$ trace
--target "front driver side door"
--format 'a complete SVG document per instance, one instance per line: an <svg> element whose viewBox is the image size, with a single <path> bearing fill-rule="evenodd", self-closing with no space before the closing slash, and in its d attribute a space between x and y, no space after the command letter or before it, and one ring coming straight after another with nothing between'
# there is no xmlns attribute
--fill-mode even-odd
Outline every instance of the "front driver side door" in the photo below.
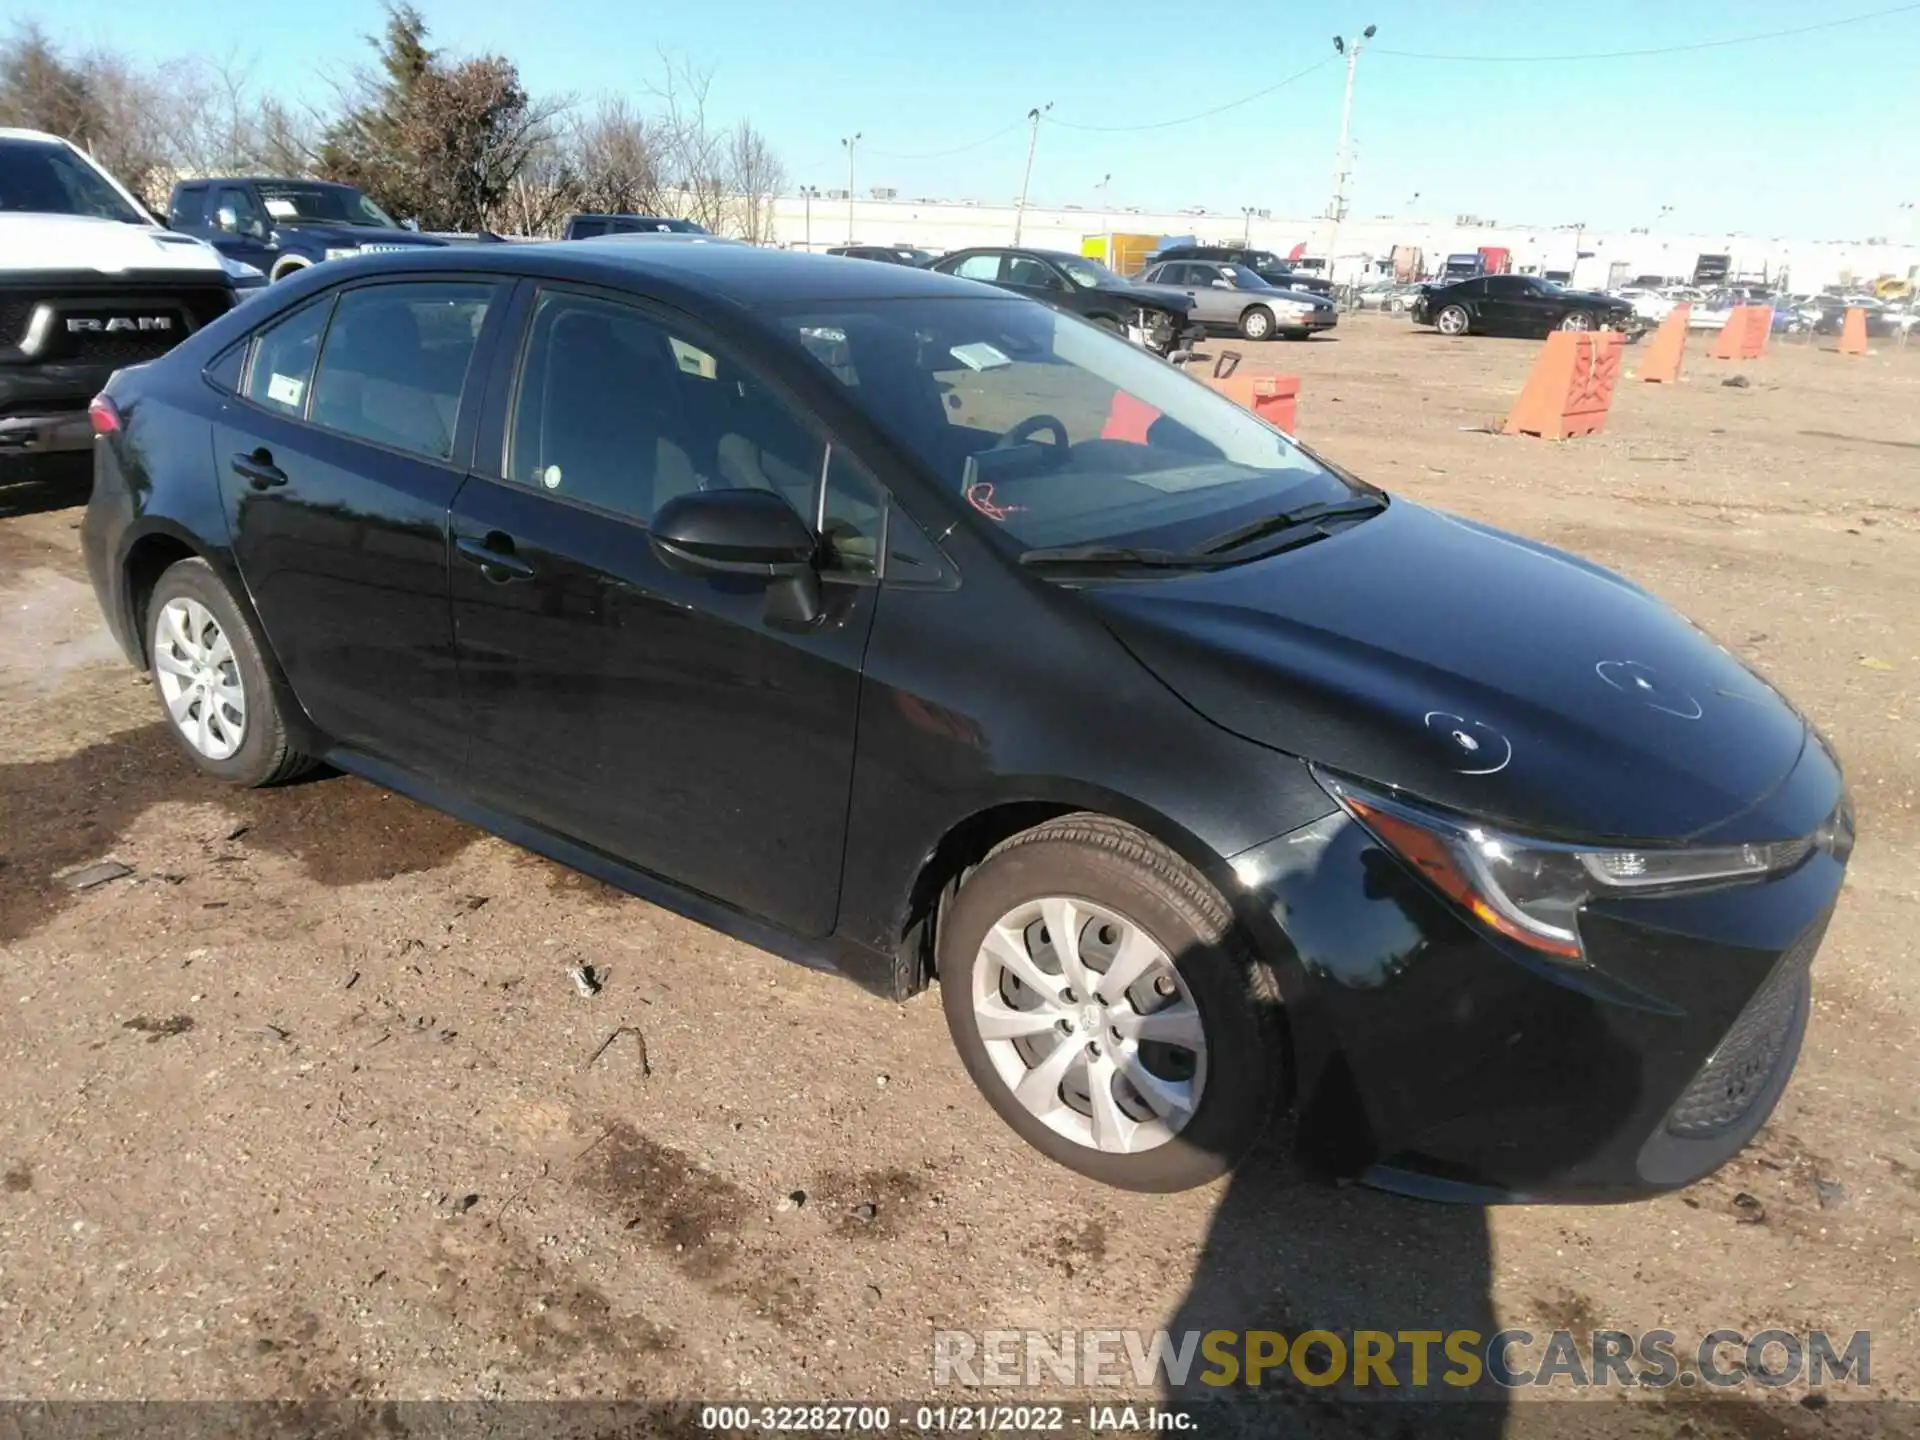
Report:
<svg viewBox="0 0 1920 1440"><path fill-rule="evenodd" d="M847 503L864 483L775 389L685 318L623 298L553 287L535 297L514 377L496 376L490 409L503 409L500 446L478 463L452 508L454 637L469 718L471 791L486 803L804 936L828 934L836 914L864 649L873 614L876 538L823 558L824 617L803 627L772 614L765 581L669 570L649 545L648 521L664 502L698 488L770 488L838 542L877 524L878 502Z"/></svg>

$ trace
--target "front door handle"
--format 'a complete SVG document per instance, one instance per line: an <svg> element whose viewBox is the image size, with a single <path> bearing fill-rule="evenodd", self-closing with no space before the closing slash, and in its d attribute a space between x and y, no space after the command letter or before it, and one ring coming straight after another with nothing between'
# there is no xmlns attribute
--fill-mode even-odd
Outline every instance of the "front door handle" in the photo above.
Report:
<svg viewBox="0 0 1920 1440"><path fill-rule="evenodd" d="M231 459L231 466L235 474L247 480L254 490L261 491L285 485L289 479L286 473L273 464L271 453L264 447L259 447L250 452L236 452Z"/></svg>
<svg viewBox="0 0 1920 1440"><path fill-rule="evenodd" d="M456 542L458 551L467 559L479 565L485 578L499 583L532 577L535 573L534 567L516 554L511 537L502 532L493 531L482 537L462 537Z"/></svg>

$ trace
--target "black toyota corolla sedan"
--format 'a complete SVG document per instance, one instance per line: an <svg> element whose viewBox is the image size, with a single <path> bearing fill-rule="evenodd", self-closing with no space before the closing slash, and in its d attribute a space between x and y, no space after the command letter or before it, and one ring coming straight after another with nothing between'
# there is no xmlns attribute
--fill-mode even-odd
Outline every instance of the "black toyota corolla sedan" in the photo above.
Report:
<svg viewBox="0 0 1920 1440"><path fill-rule="evenodd" d="M113 382L93 406L98 469L84 539L99 602L193 764L236 785L270 785L324 760L771 950L840 971L891 1000L937 981L957 1052L990 1104L1031 1145L1092 1177L1140 1190L1189 1187L1229 1169L1284 1106L1311 1158L1380 1185L1454 1199L1628 1197L1693 1181L1739 1150L1781 1096L1807 1024L1810 970L1851 850L1850 812L1830 746L1770 685L1644 590L1574 556L1382 493L1142 350L1060 310L937 273L748 248L585 243L392 253L314 267Z"/></svg>

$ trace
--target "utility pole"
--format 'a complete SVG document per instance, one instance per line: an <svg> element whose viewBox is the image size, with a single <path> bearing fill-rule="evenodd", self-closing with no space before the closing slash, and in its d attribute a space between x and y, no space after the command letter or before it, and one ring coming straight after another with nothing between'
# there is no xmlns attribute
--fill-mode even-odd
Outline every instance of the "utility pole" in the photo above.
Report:
<svg viewBox="0 0 1920 1440"><path fill-rule="evenodd" d="M1013 243L1017 248L1021 242L1024 213L1027 204L1031 175L1037 142L1039 124L1043 114L1053 108L1053 102L1031 109L1027 118L1031 121L1030 140L1021 194L1016 212L1016 222Z"/></svg>
<svg viewBox="0 0 1920 1440"><path fill-rule="evenodd" d="M1346 187L1351 174L1350 125L1357 61L1366 42L1375 36L1378 27L1369 23L1359 38L1350 44L1341 36L1332 37L1336 53L1344 54L1348 62L1336 157L1332 195L1327 214L1328 221L1326 255L1328 278L1333 275L1340 222L1344 219L1347 210Z"/></svg>
<svg viewBox="0 0 1920 1440"><path fill-rule="evenodd" d="M855 159L857 144L862 137L862 132L856 132L852 136L843 138L842 142L847 151L848 165L848 211L847 244L852 245L855 239L854 199L855 193Z"/></svg>
<svg viewBox="0 0 1920 1440"><path fill-rule="evenodd" d="M801 193L805 203L804 240L805 249L810 253L812 248L811 233L811 202L820 192L817 186L801 186Z"/></svg>

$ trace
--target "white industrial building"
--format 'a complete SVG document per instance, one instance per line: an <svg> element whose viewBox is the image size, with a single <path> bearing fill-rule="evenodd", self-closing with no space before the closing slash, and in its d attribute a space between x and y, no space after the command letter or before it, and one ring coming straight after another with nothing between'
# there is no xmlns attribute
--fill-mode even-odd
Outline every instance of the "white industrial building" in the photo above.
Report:
<svg viewBox="0 0 1920 1440"><path fill-rule="evenodd" d="M1451 222L1415 217L1345 219L1332 236L1331 274L1338 281L1356 279L1389 261L1395 246L1418 247L1429 270L1437 270L1446 255L1492 246L1508 248L1516 271L1571 272L1574 285L1599 288L1640 275L1689 278L1700 254L1728 255L1731 277L1779 283L1784 275L1797 292L1871 281L1882 276L1920 279L1920 241L1800 241L1738 234L1648 230L1619 231L1499 224L1460 217ZM1011 244L1018 228L1022 244L1079 251L1084 237L1112 232L1195 237L1206 243L1249 242L1284 255L1304 243L1306 256L1327 260L1331 229L1325 218L1285 218L1204 211L1168 212L1027 207L944 200L859 197L823 193L780 197L774 204L774 238L780 245L819 250L842 244L908 245L939 252L971 246Z"/></svg>

